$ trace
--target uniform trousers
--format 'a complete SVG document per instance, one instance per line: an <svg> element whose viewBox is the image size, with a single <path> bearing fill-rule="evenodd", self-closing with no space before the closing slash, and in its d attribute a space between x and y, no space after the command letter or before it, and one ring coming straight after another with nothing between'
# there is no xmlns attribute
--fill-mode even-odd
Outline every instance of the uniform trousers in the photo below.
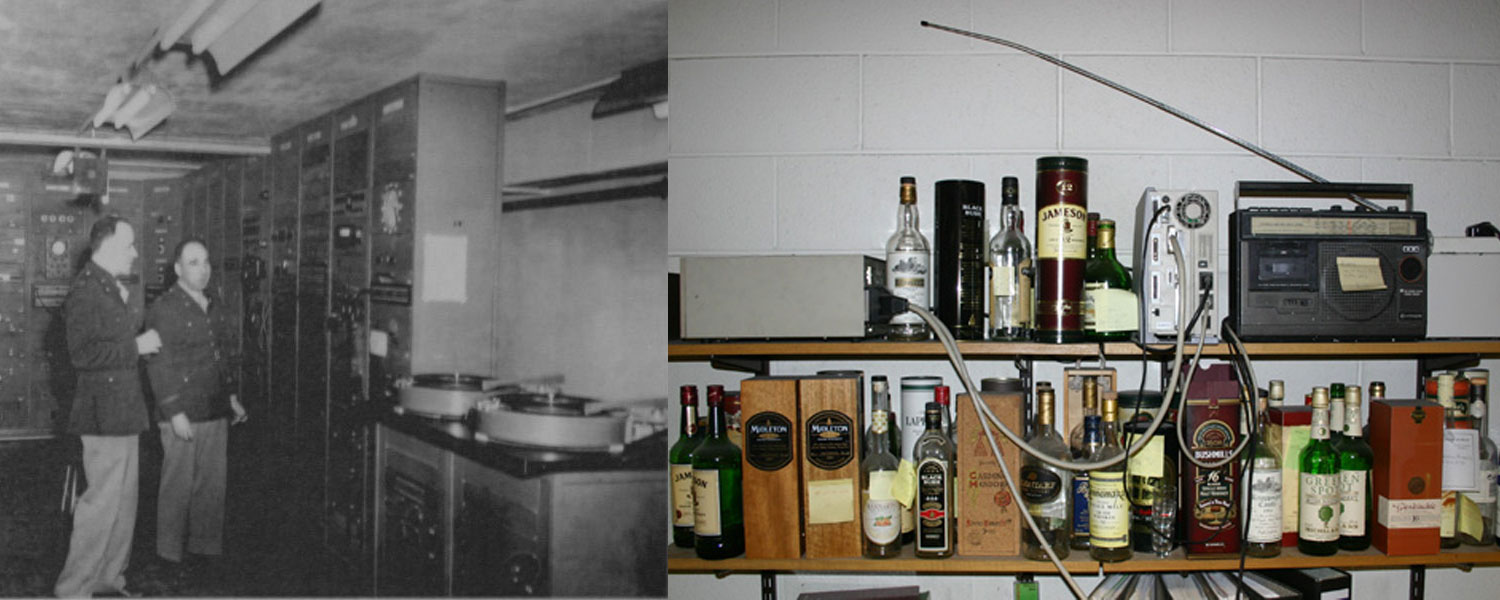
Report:
<svg viewBox="0 0 1500 600"><path fill-rule="evenodd" d="M125 588L124 571L128 565L137 512L138 488L139 435L111 436L82 435L83 465L87 487L75 506L67 559L53 591L59 598L88 598L94 594L119 591Z"/></svg>
<svg viewBox="0 0 1500 600"><path fill-rule="evenodd" d="M228 419L192 423L193 436L192 440L182 440L174 434L170 423L161 423L159 427L164 454L158 499L157 528L157 554L168 561L181 562L184 550L201 555L216 556L222 554L223 529L227 460Z"/></svg>

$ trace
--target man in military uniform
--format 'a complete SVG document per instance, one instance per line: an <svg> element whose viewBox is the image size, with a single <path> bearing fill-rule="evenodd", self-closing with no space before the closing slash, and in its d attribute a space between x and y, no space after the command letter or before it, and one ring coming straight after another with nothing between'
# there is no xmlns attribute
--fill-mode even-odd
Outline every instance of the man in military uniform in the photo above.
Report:
<svg viewBox="0 0 1500 600"><path fill-rule="evenodd" d="M90 230L90 259L74 278L64 305L66 339L72 365L77 370L77 384L67 432L81 436L83 466L88 486L75 507L68 556L53 592L60 597L90 597L95 594L135 595L126 590L124 572L128 564L137 510L139 435L149 424L138 368L139 357L159 351L161 339L153 329L140 333L143 316L142 299L134 297L117 279L128 274L137 255L133 227L120 216L109 215L96 222Z"/></svg>

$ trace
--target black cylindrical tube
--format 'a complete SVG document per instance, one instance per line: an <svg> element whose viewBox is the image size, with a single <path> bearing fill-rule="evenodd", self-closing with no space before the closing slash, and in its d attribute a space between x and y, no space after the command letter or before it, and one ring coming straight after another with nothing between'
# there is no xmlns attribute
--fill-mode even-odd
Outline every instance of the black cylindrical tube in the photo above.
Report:
<svg viewBox="0 0 1500 600"><path fill-rule="evenodd" d="M984 209L984 183L970 180L943 180L935 183L934 268L935 275L934 284L935 314L947 325L957 339L983 339L986 316L984 306L985 282L985 251L987 243Z"/></svg>

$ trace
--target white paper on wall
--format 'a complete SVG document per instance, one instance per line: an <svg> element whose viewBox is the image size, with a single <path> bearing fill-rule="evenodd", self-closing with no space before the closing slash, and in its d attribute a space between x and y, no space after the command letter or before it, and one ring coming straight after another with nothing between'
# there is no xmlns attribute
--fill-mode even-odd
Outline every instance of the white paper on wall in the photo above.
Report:
<svg viewBox="0 0 1500 600"><path fill-rule="evenodd" d="M423 271L425 278L421 295L422 302L466 302L467 235L424 234L422 242L424 254Z"/></svg>

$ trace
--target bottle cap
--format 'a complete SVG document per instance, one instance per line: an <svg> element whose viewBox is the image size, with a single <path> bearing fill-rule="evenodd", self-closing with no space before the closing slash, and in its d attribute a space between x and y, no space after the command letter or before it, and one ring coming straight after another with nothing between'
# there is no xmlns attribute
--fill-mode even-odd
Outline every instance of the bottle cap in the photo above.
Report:
<svg viewBox="0 0 1500 600"><path fill-rule="evenodd" d="M723 385L709 385L707 388L707 404L711 407L723 405Z"/></svg>
<svg viewBox="0 0 1500 600"><path fill-rule="evenodd" d="M1328 409L1330 402L1329 392L1328 388L1319 386L1313 388L1311 403L1314 408L1319 408Z"/></svg>
<svg viewBox="0 0 1500 600"><path fill-rule="evenodd" d="M945 385L940 385L935 390L934 397L936 402L945 408L951 404L950 393L950 388Z"/></svg>
<svg viewBox="0 0 1500 600"><path fill-rule="evenodd" d="M1002 205L1019 205L1019 181L1017 177L1013 176L1006 176L1002 178Z"/></svg>
<svg viewBox="0 0 1500 600"><path fill-rule="evenodd" d="M688 405L696 406L698 397L697 389L696 385L689 384L680 386L680 403L685 406Z"/></svg>

